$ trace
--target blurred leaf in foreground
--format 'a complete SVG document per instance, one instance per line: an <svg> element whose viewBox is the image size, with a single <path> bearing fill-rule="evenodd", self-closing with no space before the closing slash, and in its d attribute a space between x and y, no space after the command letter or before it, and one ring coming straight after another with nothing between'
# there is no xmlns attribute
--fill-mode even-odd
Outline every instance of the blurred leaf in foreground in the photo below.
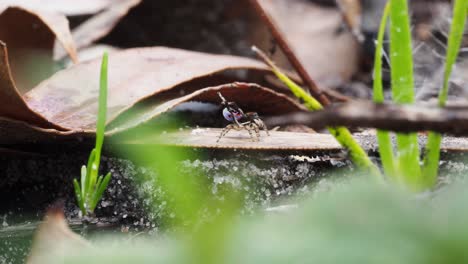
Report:
<svg viewBox="0 0 468 264"><path fill-rule="evenodd" d="M226 237L224 260L217 263L413 263L462 263L468 259L466 248L468 244L468 212L466 184L440 192L434 200L379 185L370 184L355 180L335 187L329 192L321 193L300 206L300 210L290 213L261 216L245 220L231 229L234 239ZM130 245L127 243L117 244L113 241L113 246L109 247L109 240L103 240L92 249L80 252L80 256L76 256L66 260L65 263L126 263L130 261L141 263L193 263L188 250L196 244L197 240L165 240L156 241L141 240ZM210 244L212 254L217 254L216 247Z"/></svg>

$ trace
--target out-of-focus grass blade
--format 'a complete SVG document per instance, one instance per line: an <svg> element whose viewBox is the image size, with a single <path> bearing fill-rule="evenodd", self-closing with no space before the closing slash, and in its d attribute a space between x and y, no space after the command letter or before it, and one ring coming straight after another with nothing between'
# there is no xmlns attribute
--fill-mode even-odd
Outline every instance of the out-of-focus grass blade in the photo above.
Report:
<svg viewBox="0 0 468 264"><path fill-rule="evenodd" d="M468 0L456 0L454 4L453 18L448 41L448 46L445 65L443 87L439 94L439 106L444 107L447 99L449 86L449 80L452 70L457 58L463 37L465 27L467 12ZM440 155L440 146L442 138L441 134L433 132L429 132L428 141L426 146L426 150L424 158L423 171L424 182L427 188L434 186L436 182L438 171Z"/></svg>
<svg viewBox="0 0 468 264"><path fill-rule="evenodd" d="M410 104L414 102L414 88L413 71L412 48L410 27L410 23L407 0L391 0L390 17L391 24L390 31L390 52L391 74L392 91L393 99L396 103L403 104ZM397 133L397 141L398 171L402 173L407 186L415 190L419 190L421 181L421 168L419 162L419 147L417 134L413 133L407 134Z"/></svg>
<svg viewBox="0 0 468 264"><path fill-rule="evenodd" d="M374 77L373 84L373 98L374 102L379 103L383 103L384 101L383 85L382 76L382 55L384 47L383 44L385 34L386 26L390 10L390 3L388 2L385 7L379 29L377 41L376 46L374 66L373 77ZM395 161L392 144L390 134L388 131L378 130L377 133L377 138L379 146L379 151L382 164L384 171L387 176L397 180L398 176L395 165Z"/></svg>
<svg viewBox="0 0 468 264"><path fill-rule="evenodd" d="M152 135L148 140L148 146L128 146L122 149L122 154L138 164L150 168L154 168L156 177L154 188L161 188L168 197L164 200L174 213L170 215L163 215L162 225L171 228L175 227L185 235L190 234L189 253L190 263L223 263L226 249L226 241L230 235L232 221L235 221L240 208L239 200L242 196L242 191L227 187L217 190L223 193L221 201L205 188L212 184L208 177L195 173L191 175L187 172L183 172L180 168L180 162L194 159L193 153L180 148L170 147L153 136L169 130L165 127L158 127L157 129L139 128L134 134L141 135ZM206 223L199 215L211 215ZM155 210L159 210L160 204L154 203ZM172 120L169 125L178 124L177 120Z"/></svg>

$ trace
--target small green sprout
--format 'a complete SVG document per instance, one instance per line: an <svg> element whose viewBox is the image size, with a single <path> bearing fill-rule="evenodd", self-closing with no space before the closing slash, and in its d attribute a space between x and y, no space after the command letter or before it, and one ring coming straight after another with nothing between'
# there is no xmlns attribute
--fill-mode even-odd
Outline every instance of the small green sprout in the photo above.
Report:
<svg viewBox="0 0 468 264"><path fill-rule="evenodd" d="M104 139L104 134L107 111L107 73L108 57L107 53L104 53L102 61L100 77L100 82L99 105L97 123L95 148L91 152L88 161L87 166L83 165L81 169L81 175L80 182L75 178L73 182L77 201L81 211L84 216L89 213L93 213L97 205L108 185L111 178L111 173L108 173L104 176L98 176L102 147Z"/></svg>

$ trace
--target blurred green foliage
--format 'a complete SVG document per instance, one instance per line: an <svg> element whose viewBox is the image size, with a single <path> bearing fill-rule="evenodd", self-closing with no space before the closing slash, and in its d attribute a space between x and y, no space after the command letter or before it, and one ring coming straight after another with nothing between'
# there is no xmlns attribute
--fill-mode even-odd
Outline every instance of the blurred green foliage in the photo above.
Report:
<svg viewBox="0 0 468 264"><path fill-rule="evenodd" d="M468 260L468 224L468 193L466 184L441 191L436 197L416 195L398 189L367 183L362 180L339 183L329 192L323 192L311 199L300 204L295 211L272 214L260 214L254 217L239 219L219 219L216 225L206 225L197 235L212 242L204 244L206 248L200 247L198 239L183 239L177 238L154 240L145 239L117 243L111 238L97 242L95 247L87 251L77 252L76 256L72 256L63 263L199 263L208 259L196 259L193 250L198 250L207 257L211 257L219 263L413 263L461 263ZM214 238L210 233L218 232L221 225L221 230L229 230L229 236L219 232Z"/></svg>
<svg viewBox="0 0 468 264"><path fill-rule="evenodd" d="M162 216L160 225L165 229L172 231L174 236L186 242L183 257L187 263L222 263L226 248L225 242L231 233L231 223L239 217L243 195L243 191L227 183L218 185L216 196L208 187L212 182L204 175L200 175L194 172L191 176L181 170L179 166L181 161L195 158L193 153L181 148L164 145L164 132L170 131L178 127L179 120L173 119L167 127L141 127L130 133L139 137L138 144L129 144L121 148L122 154L138 164L154 170L158 181L152 181L154 189L161 187L166 195L165 201L175 214ZM153 204L154 214L159 210L159 200ZM116 138L117 143L122 138Z"/></svg>

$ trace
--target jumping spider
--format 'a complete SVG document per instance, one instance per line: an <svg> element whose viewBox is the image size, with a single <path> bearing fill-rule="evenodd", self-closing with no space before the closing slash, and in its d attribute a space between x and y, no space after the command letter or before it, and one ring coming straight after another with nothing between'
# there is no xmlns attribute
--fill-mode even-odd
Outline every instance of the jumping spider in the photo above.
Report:
<svg viewBox="0 0 468 264"><path fill-rule="evenodd" d="M264 130L268 136L270 135L267 127L256 112L250 112L244 113L242 109L234 102L230 102L225 99L219 91L218 94L222 101L221 104L224 108L223 111L223 115L225 119L231 122L231 124L227 125L221 132L217 140L217 142L228 133L231 129L238 131L243 130L247 130L253 142L260 140L260 130ZM255 136L253 135L255 131Z"/></svg>

